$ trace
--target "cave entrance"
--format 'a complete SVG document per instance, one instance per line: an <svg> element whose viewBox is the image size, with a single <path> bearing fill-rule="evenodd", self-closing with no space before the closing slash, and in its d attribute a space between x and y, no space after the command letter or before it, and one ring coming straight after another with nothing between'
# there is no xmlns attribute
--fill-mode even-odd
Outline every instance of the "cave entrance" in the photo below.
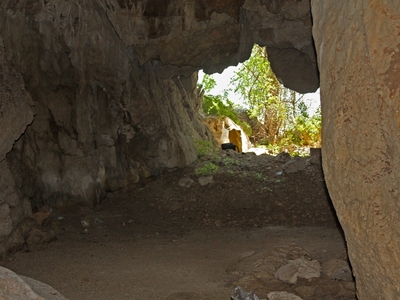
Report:
<svg viewBox="0 0 400 300"><path fill-rule="evenodd" d="M95 209L81 207L46 221L49 229L59 230L58 239L50 243L29 245L25 252L19 252L3 265L18 273L29 276L50 284L70 299L227 299L238 285L248 292L252 289L261 299L273 292L285 292L299 296L303 299L319 299L323 296L334 298L340 293L340 299L355 299L350 270L346 261L346 248L325 186L319 157L292 157L287 153L276 155L256 155L217 151L208 152L207 145L199 144L198 149L204 150L193 165L170 174L148 179L107 196ZM308 272L298 272L300 267Z"/></svg>
<svg viewBox="0 0 400 300"><path fill-rule="evenodd" d="M307 94L302 94L285 87L278 79L271 68L266 49L255 44L249 59L235 67L230 67L219 73L208 75L201 71L199 73L198 86L201 91L202 99L202 108L201 113L210 129L214 134L214 138L221 144L232 143L236 145L239 152L249 152L275 154L282 152L287 152L293 155L310 155L309 148L321 148L321 132L322 122L320 106L319 91Z"/></svg>

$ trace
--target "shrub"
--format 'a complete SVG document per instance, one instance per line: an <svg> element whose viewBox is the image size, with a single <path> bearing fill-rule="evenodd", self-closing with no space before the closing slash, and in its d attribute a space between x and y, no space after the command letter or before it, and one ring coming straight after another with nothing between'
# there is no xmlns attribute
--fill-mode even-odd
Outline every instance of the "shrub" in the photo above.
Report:
<svg viewBox="0 0 400 300"><path fill-rule="evenodd" d="M213 143L206 141L202 140L198 140L196 141L195 142L195 146L196 152L198 157L200 157L208 155L213 155L216 150L212 144Z"/></svg>
<svg viewBox="0 0 400 300"><path fill-rule="evenodd" d="M210 162L208 162L202 167L197 168L195 171L196 175L199 176L209 176L215 174L218 170L218 166Z"/></svg>

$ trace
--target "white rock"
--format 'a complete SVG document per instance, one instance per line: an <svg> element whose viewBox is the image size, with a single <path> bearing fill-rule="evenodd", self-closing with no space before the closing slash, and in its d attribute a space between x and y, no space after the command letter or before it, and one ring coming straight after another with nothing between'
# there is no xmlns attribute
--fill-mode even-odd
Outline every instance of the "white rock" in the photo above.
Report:
<svg viewBox="0 0 400 300"><path fill-rule="evenodd" d="M316 278L320 277L321 268L320 263L316 260L308 260L303 257L295 260L290 260L290 264L291 263L296 266L296 267L298 271L298 276L307 279L312 278Z"/></svg>

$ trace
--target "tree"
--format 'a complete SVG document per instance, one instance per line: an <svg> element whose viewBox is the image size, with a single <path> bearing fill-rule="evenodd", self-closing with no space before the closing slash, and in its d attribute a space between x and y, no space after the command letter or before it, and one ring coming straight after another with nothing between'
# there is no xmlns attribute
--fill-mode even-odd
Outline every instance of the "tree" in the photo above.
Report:
<svg viewBox="0 0 400 300"><path fill-rule="evenodd" d="M253 139L254 142L268 145L274 145L279 144L283 146L294 144L301 146L303 145L303 138L307 137L305 145L314 145L320 142L320 129L316 128L321 125L317 115L314 119L310 119L303 96L285 87L278 81L269 64L266 48L254 45L251 56L247 61L240 65L239 69L231 80L231 83L234 87L234 91L240 93L248 109L248 113L250 117L259 121L258 130L253 130L254 134ZM310 130L318 135L310 134Z"/></svg>
<svg viewBox="0 0 400 300"><path fill-rule="evenodd" d="M216 83L212 76L205 73L202 81L198 87L204 91L202 108L204 113L217 116L221 118L228 117L241 127L248 136L251 135L252 131L251 126L247 123L240 119L238 115L238 110L234 103L228 99L228 91L226 91L221 95L213 95L209 92L215 87Z"/></svg>

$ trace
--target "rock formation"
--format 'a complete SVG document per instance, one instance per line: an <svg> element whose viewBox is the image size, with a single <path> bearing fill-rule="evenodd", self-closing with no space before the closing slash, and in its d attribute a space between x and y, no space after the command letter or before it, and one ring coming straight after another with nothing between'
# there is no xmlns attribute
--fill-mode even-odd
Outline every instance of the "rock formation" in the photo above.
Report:
<svg viewBox="0 0 400 300"><path fill-rule="evenodd" d="M301 92L313 91L320 85L311 31L312 23L309 0L199 0L193 1L121 0L69 1L65 0L31 1L4 1L0 3L0 229L0 255L7 250L7 238L19 222L34 209L45 204L52 207L80 204L94 205L107 193L143 178L186 165L195 159L194 141L199 139L212 140L212 135L201 122L197 112L201 103L196 88L197 70L203 69L210 74L247 59L254 42L267 47L271 65L277 76L286 86ZM359 299L400 299L399 285L400 253L398 188L400 175L398 170L399 126L399 33L400 8L397 0L375 1L313 0L314 34L320 69L324 143L323 163L330 192L348 241L350 258L357 281Z"/></svg>
<svg viewBox="0 0 400 300"><path fill-rule="evenodd" d="M303 92L315 90L319 84L317 67L311 32L311 18L309 1L258 1L254 0L196 1L117 0L75 1L58 0L42 1L15 1L7 0L0 3L0 24L2 75L0 86L4 96L1 100L0 137L4 143L0 146L1 182L5 186L0 193L0 239L5 241L11 230L33 209L37 209L45 205L54 209L78 204L94 205L102 199L107 191L113 191L146 177L184 166L196 159L194 140L212 140L212 134L202 123L198 113L201 103L196 87L198 70L202 68L207 72L222 71L226 66L235 64L248 58L254 42L267 46L273 67L281 81L288 86Z"/></svg>
<svg viewBox="0 0 400 300"><path fill-rule="evenodd" d="M400 62L400 7L398 1L354 1L350 6L348 1L327 0L329 1L313 1L314 33L321 76L321 96L323 121L323 141L322 154L324 171L329 191L347 240L349 255L356 281L359 299L400 299L399 271L400 267L400 223L399 188L400 172L399 167L400 127L400 83L398 79Z"/></svg>

